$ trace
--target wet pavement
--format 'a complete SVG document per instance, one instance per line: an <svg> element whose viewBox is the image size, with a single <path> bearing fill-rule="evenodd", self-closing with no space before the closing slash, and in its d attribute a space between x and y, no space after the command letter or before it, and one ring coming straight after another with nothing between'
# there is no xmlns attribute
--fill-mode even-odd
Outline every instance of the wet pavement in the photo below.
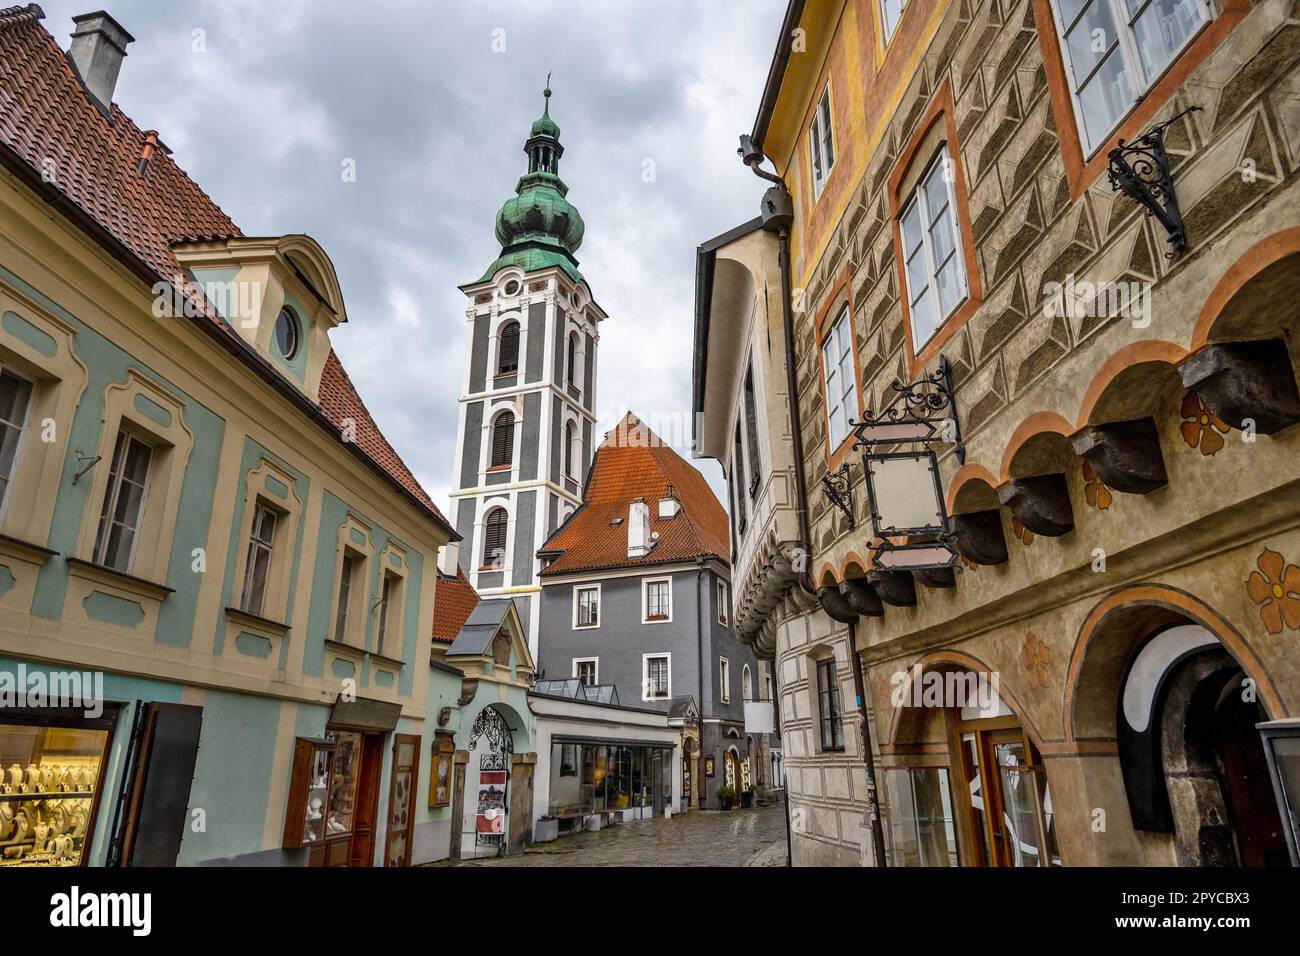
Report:
<svg viewBox="0 0 1300 956"><path fill-rule="evenodd" d="M784 866L786 862L785 812L782 803L769 806L727 811L695 810L668 820L646 820L616 825L594 833L586 832L562 837L551 843L532 846L523 854L505 858L464 861L461 866L599 866Z"/></svg>

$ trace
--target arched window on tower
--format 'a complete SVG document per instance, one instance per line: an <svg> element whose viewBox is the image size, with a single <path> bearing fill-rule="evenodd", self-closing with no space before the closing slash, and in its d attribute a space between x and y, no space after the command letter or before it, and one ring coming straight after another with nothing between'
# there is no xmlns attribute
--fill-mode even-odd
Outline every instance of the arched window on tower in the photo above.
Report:
<svg viewBox="0 0 1300 956"><path fill-rule="evenodd" d="M577 443L575 424L569 421L564 428L564 472L566 477L576 478L574 467L575 456L575 447Z"/></svg>
<svg viewBox="0 0 1300 956"><path fill-rule="evenodd" d="M505 508L497 507L489 511L484 522L484 538L482 567L486 569L502 569L505 565L505 560L507 541L508 517Z"/></svg>
<svg viewBox="0 0 1300 956"><path fill-rule="evenodd" d="M499 334L499 340L497 374L502 375L517 373L519 365L520 325L516 322L509 322L502 327Z"/></svg>
<svg viewBox="0 0 1300 956"><path fill-rule="evenodd" d="M578 332L572 332L569 336L567 346L567 384L572 387L576 387L578 383L577 359L578 353Z"/></svg>
<svg viewBox="0 0 1300 956"><path fill-rule="evenodd" d="M513 449L515 418L512 412L506 411L496 417L492 425L490 467L495 468L511 467L513 461Z"/></svg>

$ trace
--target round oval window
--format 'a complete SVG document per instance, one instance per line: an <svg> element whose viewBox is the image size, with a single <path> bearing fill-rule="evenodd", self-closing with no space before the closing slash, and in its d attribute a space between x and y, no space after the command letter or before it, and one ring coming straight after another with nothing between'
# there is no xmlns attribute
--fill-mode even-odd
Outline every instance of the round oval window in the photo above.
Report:
<svg viewBox="0 0 1300 956"><path fill-rule="evenodd" d="M283 308L277 318L275 328L275 337L278 350L285 359L293 359L297 352L299 341L299 332L297 322L293 314L288 308Z"/></svg>
<svg viewBox="0 0 1300 956"><path fill-rule="evenodd" d="M504 293L508 296L513 296L518 293L520 286L519 281L511 279L504 285Z"/></svg>

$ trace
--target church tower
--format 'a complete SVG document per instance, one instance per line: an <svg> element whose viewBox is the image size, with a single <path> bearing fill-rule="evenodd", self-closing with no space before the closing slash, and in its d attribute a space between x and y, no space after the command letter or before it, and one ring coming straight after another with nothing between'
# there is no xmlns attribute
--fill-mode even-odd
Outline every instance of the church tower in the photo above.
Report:
<svg viewBox="0 0 1300 956"><path fill-rule="evenodd" d="M547 85L543 115L533 123L524 147L528 168L496 217L496 234L502 251L480 279L460 287L467 297L467 360L459 404L458 447L451 498L452 518L461 537L458 561L484 600L515 599L536 659L540 588L537 549L577 507L594 448L598 323L607 316L594 301L574 255L583 240L584 224L558 171L563 151L559 127L549 116L550 89Z"/></svg>

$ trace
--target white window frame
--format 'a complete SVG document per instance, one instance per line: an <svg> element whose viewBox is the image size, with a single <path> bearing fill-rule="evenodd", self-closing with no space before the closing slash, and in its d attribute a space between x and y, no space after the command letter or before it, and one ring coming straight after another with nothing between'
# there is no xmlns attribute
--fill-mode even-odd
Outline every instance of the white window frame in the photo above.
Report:
<svg viewBox="0 0 1300 956"><path fill-rule="evenodd" d="M593 680L592 684L587 686L599 686L599 657L572 658L572 678L580 678L580 665L585 664L591 664L593 672Z"/></svg>
<svg viewBox="0 0 1300 956"><path fill-rule="evenodd" d="M260 616L264 615L266 600L266 593L272 581L276 560L275 547L282 513L259 497L254 500L254 509L245 556L245 568L239 606L244 612ZM256 570L256 557L263 549L267 555L261 596L256 609L250 606L251 591ZM267 542L258 536L262 524L258 517L263 514L269 515L272 523L271 540Z"/></svg>
<svg viewBox="0 0 1300 956"><path fill-rule="evenodd" d="M4 422L7 426L17 431L18 435L8 475L4 475L4 485L0 492L0 520L4 518L11 496L9 492L21 464L28 429L31 423L32 407L37 397L36 383L30 378L17 372L12 368L0 363L0 373L6 374L27 385L27 395L21 422Z"/></svg>
<svg viewBox="0 0 1300 956"><path fill-rule="evenodd" d="M834 110L830 84L828 81L815 108L809 130L809 165L814 201L819 198L833 170L836 160L836 151L833 124ZM829 163L824 162L829 152Z"/></svg>
<svg viewBox="0 0 1300 956"><path fill-rule="evenodd" d="M601 585L597 584L586 584L574 585L572 589L572 630L578 630L599 629L601 620L601 604L602 600ZM594 591L596 595L595 603L596 611L596 624L579 624L580 594L585 591Z"/></svg>
<svg viewBox="0 0 1300 956"><path fill-rule="evenodd" d="M123 467L131 450L131 443L138 443L149 449L149 455L138 509L134 518L135 523L132 527L132 541L125 568L114 568L128 574L133 567L140 536L141 525L147 509L158 449L130 430L120 429L114 442L112 457L116 461L117 442L124 440L121 463ZM100 527L97 531L93 559L95 563L107 567L114 567L106 563L107 551L114 521L113 517L124 480L121 470L114 476L111 471L113 461L109 461L110 477L105 489L105 499L107 506L100 520Z"/></svg>
<svg viewBox="0 0 1300 956"><path fill-rule="evenodd" d="M643 702L655 702L669 700L672 696L672 675L671 652L656 652L642 654L642 680L641 685ZM667 676L666 685L666 692L662 697L649 694L650 683L649 672L649 661L653 659L664 659L667 663L666 672Z"/></svg>
<svg viewBox="0 0 1300 956"><path fill-rule="evenodd" d="M719 656L719 679L720 701L723 703L730 703L731 697L729 682L729 660L725 657Z"/></svg>
<svg viewBox="0 0 1300 956"><path fill-rule="evenodd" d="M730 627L729 604L729 587L727 582L722 580L717 580L718 622L721 626Z"/></svg>
<svg viewBox="0 0 1300 956"><path fill-rule="evenodd" d="M397 656L387 652L387 645L395 609L400 609L400 590L402 583L402 578L386 571L381 574L378 621L376 631L376 639L375 654L392 658Z"/></svg>
<svg viewBox="0 0 1300 956"><path fill-rule="evenodd" d="M854 341L849 305L845 303L822 344L822 371L826 400L827 434L831 450L839 448L851 435L852 430L848 423L849 418L857 418L861 413L858 389ZM837 416L842 412L842 431L837 426ZM853 414L848 414L847 405L851 399ZM841 342L840 328L844 333L844 341ZM847 388L840 383L847 378Z"/></svg>
<svg viewBox="0 0 1300 956"><path fill-rule="evenodd" d="M1216 18L1216 8L1207 0L1193 0L1201 18L1200 24L1192 30L1182 44L1159 69L1157 73L1147 76L1138 47L1134 24L1140 16L1148 11L1154 0L1147 0L1136 14L1129 16L1124 0L1087 0L1074 18L1066 24L1060 6L1060 0L1052 0L1051 4L1058 42L1066 72L1076 124L1085 157L1090 157L1107 144L1111 136L1155 84L1182 55L1200 34ZM1099 134L1097 142L1091 142L1086 128L1080 92L1087 81L1097 75L1106 61L1116 53L1121 56L1129 82L1131 99L1104 133ZM1076 77L1066 37L1069 29L1081 20L1094 3L1108 5L1116 29L1118 49L1103 56L1081 81Z"/></svg>
<svg viewBox="0 0 1300 956"><path fill-rule="evenodd" d="M671 575L642 579L642 624L664 624L671 623L673 618L673 592ZM667 583L668 591L668 614L664 619L650 620L648 615L649 607L649 594L650 584Z"/></svg>
<svg viewBox="0 0 1300 956"><path fill-rule="evenodd" d="M906 290L914 355L918 354L970 297L970 288L966 267L964 241L954 184L956 174L945 142L917 182L898 218L903 261L903 283ZM932 233L939 221L929 208L927 187L935 176L940 176L945 186L947 201L946 209L954 241L952 252L942 263L936 263ZM961 290L960 296L947 312L940 312L938 273L951 261L955 261L958 267ZM936 324L921 338L915 305L927 292L932 298L932 308ZM913 288L909 264L914 256L923 256L927 284L919 292ZM918 217L921 236L920 246L909 250L905 223L915 210Z"/></svg>
<svg viewBox="0 0 1300 956"><path fill-rule="evenodd" d="M879 9L881 18L882 34L884 46L890 42L907 7L908 0L898 0L898 7L891 24L889 11L891 0L880 0Z"/></svg>

